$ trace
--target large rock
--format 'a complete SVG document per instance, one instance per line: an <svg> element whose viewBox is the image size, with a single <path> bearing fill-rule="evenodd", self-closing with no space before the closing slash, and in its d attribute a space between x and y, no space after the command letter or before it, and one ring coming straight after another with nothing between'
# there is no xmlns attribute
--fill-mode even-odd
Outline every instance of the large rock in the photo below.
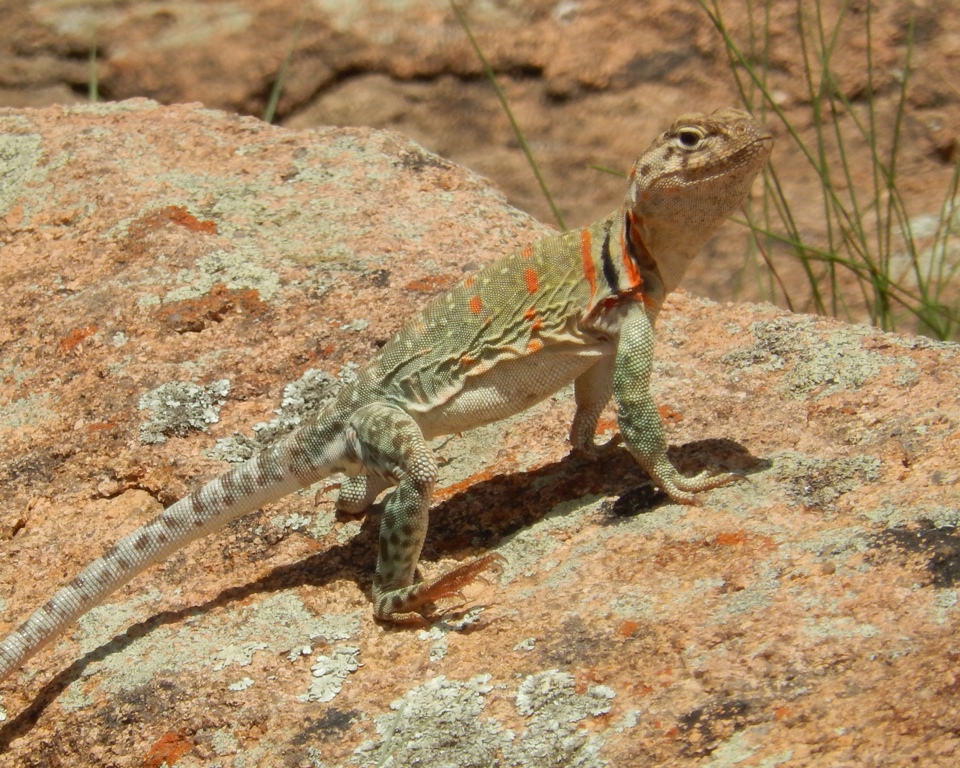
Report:
<svg viewBox="0 0 960 768"><path fill-rule="evenodd" d="M372 620L368 594L375 557L375 514L362 523L336 523L330 497L312 490L289 498L186 550L138 578L1 686L0 766L24 766L655 765L955 765L960 752L957 579L960 575L957 347L781 312L768 306L715 304L679 293L668 301L659 324L656 394L679 466L739 469L750 480L703 495L703 508L680 508L654 495L622 448L609 447L592 462L565 458L572 401L568 391L514 420L436 443L445 464L421 568L429 576L496 548L507 559L500 575L469 586L463 608L485 607L422 631L380 626ZM206 110L138 101L92 107L0 112L0 278L3 286L0 403L0 632L11 628L105 547L250 449L253 423L269 434L297 421L300 405L320 402L420 304L468 271L537 237L546 229L510 208L486 182L394 135L365 130L288 131ZM600 424L613 435L612 412Z"/></svg>

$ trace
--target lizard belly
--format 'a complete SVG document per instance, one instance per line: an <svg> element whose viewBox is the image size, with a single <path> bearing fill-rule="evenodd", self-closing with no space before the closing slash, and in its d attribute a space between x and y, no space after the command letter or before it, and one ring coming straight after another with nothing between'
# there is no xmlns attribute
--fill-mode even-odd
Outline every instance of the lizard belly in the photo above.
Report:
<svg viewBox="0 0 960 768"><path fill-rule="evenodd" d="M526 410L575 380L581 374L607 354L613 353L613 346L602 345L562 349L548 347L532 355L499 361L485 370L468 376L455 394L429 405L413 406L407 405L407 409L416 420L427 438L458 432L491 423Z"/></svg>

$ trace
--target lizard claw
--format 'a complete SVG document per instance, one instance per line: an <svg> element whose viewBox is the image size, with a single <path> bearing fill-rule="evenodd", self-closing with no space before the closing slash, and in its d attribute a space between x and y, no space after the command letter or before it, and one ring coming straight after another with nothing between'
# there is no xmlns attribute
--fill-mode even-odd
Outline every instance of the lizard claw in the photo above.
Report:
<svg viewBox="0 0 960 768"><path fill-rule="evenodd" d="M489 553L484 556L464 564L450 571L430 582L423 582L416 587L411 596L423 602L434 602L441 599L458 595L463 587L475 579L479 575L495 566L499 566L505 563L505 558L498 553Z"/></svg>
<svg viewBox="0 0 960 768"><path fill-rule="evenodd" d="M425 605L432 604L444 599L460 596L462 588L475 579L482 573L494 569L498 570L506 560L501 554L493 552L466 563L442 575L435 580L421 582L405 589L400 603L384 602L390 608L378 614L378 618L396 624L428 625L430 621L417 611ZM390 592L380 598L389 597Z"/></svg>
<svg viewBox="0 0 960 768"><path fill-rule="evenodd" d="M694 477L688 478L679 475L675 478L654 478L654 482L676 503L692 506L702 506L702 502L695 494L714 489L728 484L747 479L743 476L735 473L725 473L717 475L712 475L707 471L703 471Z"/></svg>

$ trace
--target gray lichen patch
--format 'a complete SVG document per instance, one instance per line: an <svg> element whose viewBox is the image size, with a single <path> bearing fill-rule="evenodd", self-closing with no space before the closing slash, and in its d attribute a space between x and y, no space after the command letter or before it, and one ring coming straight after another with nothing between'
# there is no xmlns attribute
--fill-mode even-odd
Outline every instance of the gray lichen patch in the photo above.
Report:
<svg viewBox="0 0 960 768"><path fill-rule="evenodd" d="M543 718L572 723L582 720L589 716L597 717L610 711L610 701L615 695L613 690L605 686L592 686L583 694L576 693L576 682L572 675L552 669L527 677L520 686L516 699L517 709L523 715L536 718Z"/></svg>
<svg viewBox="0 0 960 768"><path fill-rule="evenodd" d="M767 321L752 322L750 329L756 339L754 344L727 354L721 359L724 363L740 370L753 368L760 371L786 371L780 389L785 394L798 398L810 396L820 397L843 390L859 388L880 372L882 366L896 363L877 353L863 349L861 339L874 331L866 327L852 325L833 329L827 334L818 333L814 319L786 316Z"/></svg>
<svg viewBox="0 0 960 768"><path fill-rule="evenodd" d="M360 647L348 646L334 649L331 655L320 655L316 657L311 668L312 679L306 693L297 698L301 701L329 702L342 690L343 684L348 675L357 670L362 666L359 660Z"/></svg>
<svg viewBox="0 0 960 768"><path fill-rule="evenodd" d="M577 723L589 717L597 717L610 711L610 702L616 694L610 687L599 685L591 686L582 693L578 693L575 678L568 673L552 669L526 677L520 685L515 700L518 712L528 719L526 728L522 733L506 742L503 750L504 764L511 766L554 766L573 765L587 767L606 765L598 756L603 740L577 727Z"/></svg>
<svg viewBox="0 0 960 768"><path fill-rule="evenodd" d="M254 605L194 616L182 623L159 626L128 642L123 649L107 654L99 665L89 667L89 673L102 672L101 687L110 692L128 691L145 684L163 670L218 670L248 666L257 652L262 651L277 655L322 639L327 642L347 640L359 631L360 613L333 617L313 616L295 593L283 592L269 597ZM102 644L104 637L100 623L104 618L112 626L118 626L116 614L128 622L130 611L126 605L100 607L80 620L80 626L84 633ZM87 700L77 686L71 686L63 705L75 708L86 705Z"/></svg>
<svg viewBox="0 0 960 768"><path fill-rule="evenodd" d="M5 119L0 122L0 216L7 214L19 196L24 185L37 170L40 153L41 136L37 134L7 133L7 124L16 120Z"/></svg>
<svg viewBox="0 0 960 768"><path fill-rule="evenodd" d="M50 421L56 418L56 413L51 409L47 407L51 399L48 394L27 397L0 404L0 430L19 430L26 426L35 426L44 422Z"/></svg>
<svg viewBox="0 0 960 768"><path fill-rule="evenodd" d="M153 415L140 426L140 442L146 444L162 443L171 435L182 436L193 430L206 431L207 426L219 420L219 412L230 386L229 380L221 379L206 387L186 382L169 382L143 394L139 401L138 409L150 411Z"/></svg>
<svg viewBox="0 0 960 768"><path fill-rule="evenodd" d="M382 739L379 746L368 745L361 747L360 764L364 766L390 766L429 765L435 768L486 768L494 764L503 735L499 722L491 718L481 719L485 703L484 698L494 688L490 683L491 675L479 675L464 682L451 680L438 676L415 688L390 706L395 712L376 717L376 728Z"/></svg>
<svg viewBox="0 0 960 768"><path fill-rule="evenodd" d="M879 478L881 463L879 459L873 456L865 455L832 459L822 459L795 453L785 453L776 458L775 469L778 479L784 481L787 494L795 501L809 507L827 507L841 496Z"/></svg>
<svg viewBox="0 0 960 768"><path fill-rule="evenodd" d="M493 717L482 717L488 695L494 688L490 675L479 675L464 682L437 677L412 690L390 706L396 713L375 718L382 741L378 744L366 744L357 751L357 761L364 766L430 765L436 768L486 768L492 765L526 768L575 765L585 768L598 768L607 764L598 757L602 739L578 727L577 722L609 712L614 690L604 686L593 686L579 694L573 675L553 669L527 676L521 683L515 698L516 711L526 722L526 727L518 734Z"/></svg>
<svg viewBox="0 0 960 768"><path fill-rule="evenodd" d="M960 508L927 503L919 499L917 505L908 507L888 501L876 509L858 510L859 513L872 522L888 528L892 528L905 525L912 522L924 521L935 527L960 527Z"/></svg>
<svg viewBox="0 0 960 768"><path fill-rule="evenodd" d="M257 265L259 250L252 245L246 246L242 245L230 251L218 250L209 253L197 260L195 270L183 270L174 278L182 286L171 290L164 296L164 302L174 302L202 297L210 292L215 285L222 284L229 289L255 289L262 300L267 301L276 295L280 287L280 278L276 271Z"/></svg>
<svg viewBox="0 0 960 768"><path fill-rule="evenodd" d="M341 380L323 371L315 369L307 369L297 381L287 384L284 388L280 406L275 412L277 416L268 422L255 424L253 428L259 443L266 445L285 435L319 413L324 407L336 397L343 385Z"/></svg>
<svg viewBox="0 0 960 768"><path fill-rule="evenodd" d="M275 409L276 417L267 422L261 422L253 425L253 438L237 433L225 438L218 439L216 445L205 454L210 458L232 462L241 462L250 458L265 447L280 439L322 411L337 395L345 380L316 369L307 369L300 379L285 385L279 409Z"/></svg>

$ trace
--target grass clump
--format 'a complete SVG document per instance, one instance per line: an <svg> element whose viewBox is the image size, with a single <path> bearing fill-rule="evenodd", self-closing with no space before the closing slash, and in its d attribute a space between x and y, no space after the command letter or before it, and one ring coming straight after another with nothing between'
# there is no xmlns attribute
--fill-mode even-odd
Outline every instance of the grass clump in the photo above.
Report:
<svg viewBox="0 0 960 768"><path fill-rule="evenodd" d="M763 196L750 208L746 222L755 237L754 266L764 263L769 269L753 269L762 294L791 308L868 322L883 329L914 331L939 339L956 338L960 329L960 213L957 196L960 179L960 161L956 162L937 214L910 216L902 178L904 130L914 40L913 22L907 26L905 52L892 105L881 97L875 75L872 3L865 3L863 13L852 13L848 0L841 0L833 21L828 20L821 0L796 1L796 40L802 63L802 78L812 131L803 131L781 107L771 85L771 4L748 4L748 41L741 47L725 23L719 0L696 0L723 40L729 65L745 107L762 120L777 119L819 181L818 226L803 228L774 161L763 174ZM843 26L863 20L866 84L855 100L844 93L835 63ZM450 0L451 8L466 33L506 113L528 161L561 228L564 224L500 86L462 11ZM866 185L856 182L866 176L870 180ZM789 265L777 257L789 256Z"/></svg>
<svg viewBox="0 0 960 768"><path fill-rule="evenodd" d="M775 161L764 174L763 195L748 216L762 258L770 268L767 295L780 295L789 308L795 308L802 292L805 309L858 321L864 319L884 329L914 331L940 339L956 338L960 322L957 274L960 269L960 216L957 198L960 162L955 163L937 215L912 216L908 211L902 167L907 99L914 41L912 21L905 31L905 54L897 75L894 99L882 100L878 91L872 3L864 4L863 14L850 14L847 1L841 2L835 21L827 21L821 0L796 4L796 27L811 128L803 131L781 108L771 86L769 3L756 15L750 12L747 44L737 43L725 22L718 0L697 0L723 40L729 64L745 106L762 119L777 119L819 181L820 232L802 230ZM843 91L835 64L843 25L863 20L865 85L854 100ZM790 255L799 265L806 281L803 291L789 288L773 259L773 253Z"/></svg>

